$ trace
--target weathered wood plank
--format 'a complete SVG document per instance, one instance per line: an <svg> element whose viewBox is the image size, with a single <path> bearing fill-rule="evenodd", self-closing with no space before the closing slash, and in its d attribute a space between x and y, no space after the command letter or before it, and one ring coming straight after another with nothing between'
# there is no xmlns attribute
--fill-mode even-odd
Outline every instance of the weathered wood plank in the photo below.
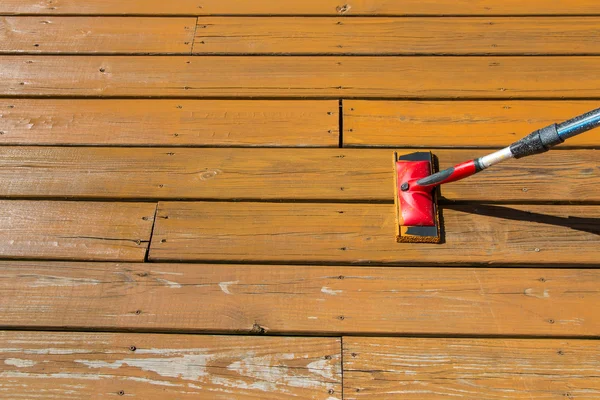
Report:
<svg viewBox="0 0 600 400"><path fill-rule="evenodd" d="M203 0L199 6L197 0L181 0L170 2L159 0L129 0L125 2L118 0L99 0L82 2L77 0L4 0L0 9L0 14L46 14L69 15L94 14L103 15L208 15L213 14L246 15L254 14L265 15L438 15L557 15L600 14L600 5L594 0L580 0L573 2L562 0L547 1L541 0L532 0L525 2L514 0L481 0L477 1L467 0L458 0L450 2L443 2L435 0L405 0L401 2L386 0L356 0L344 2L332 0L308 0L286 3L284 8L277 0L264 0L248 2L241 2L237 0Z"/></svg>
<svg viewBox="0 0 600 400"><path fill-rule="evenodd" d="M519 54L563 55L568 54L600 54L600 42L596 40L599 34L599 19L595 17L543 17L509 18L366 18L244 17L237 18L223 17L202 17L198 19L193 51L198 54L231 53L254 54L312 54L316 53L341 54Z"/></svg>
<svg viewBox="0 0 600 400"><path fill-rule="evenodd" d="M581 98L600 97L600 80L597 57L392 57L279 57L275 56L255 57L233 56L180 57L158 56L46 56L42 57L22 56L0 56L0 96L82 96L105 97L115 96L212 97L305 97L420 98Z"/></svg>
<svg viewBox="0 0 600 400"><path fill-rule="evenodd" d="M35 146L13 147L0 147L0 197L44 197L158 199L272 199L359 201L382 201L393 203L392 150L382 149L210 149L48 147ZM554 201L600 202L600 161L594 150L574 150L570 151L556 151L502 165L463 181L446 185L441 190L446 199L462 200L517 202ZM486 153L479 150L439 150L434 152L439 158L442 169Z"/></svg>
<svg viewBox="0 0 600 400"><path fill-rule="evenodd" d="M442 399L453 398L488 399L597 399L600 395L600 379L597 372L600 367L600 347L597 341L579 340L526 340L468 339L363 338L348 337L343 339L344 355L344 399L389 399L393 398L412 399Z"/></svg>
<svg viewBox="0 0 600 400"><path fill-rule="evenodd" d="M0 99L0 144L48 145L128 145L151 146L270 146L337 147L339 143L339 104L336 100L316 101L293 101L177 100L128 100Z"/></svg>
<svg viewBox="0 0 600 400"><path fill-rule="evenodd" d="M132 18L110 17L103 18L91 17L47 17L0 17L0 54L7 53L49 54L64 53L84 54L89 53L130 54L137 53L167 53L190 54L197 18Z"/></svg>
<svg viewBox="0 0 600 400"><path fill-rule="evenodd" d="M0 207L3 211L0 217L0 258L43 258L73 260L143 261L148 247L156 205L151 203L109 203L34 201L0 201Z"/></svg>
<svg viewBox="0 0 600 400"><path fill-rule="evenodd" d="M341 399L341 354L340 338L276 338L266 337L116 334L93 333L5 332L0 333L0 398L31 398L52 399L111 398L162 399L166 398L189 399L205 398L218 399L290 399L294 398L317 399Z"/></svg>
<svg viewBox="0 0 600 400"><path fill-rule="evenodd" d="M593 206L521 206L455 205L442 207L445 230L445 244L400 244L395 242L395 216L391 204L298 204L183 202L178 203L160 203L149 255L152 261L176 260L197 261L211 260L255 262L287 262L386 263L407 265L422 264L460 264L464 265L487 264L554 264L558 265L597 264L600 241L600 208Z"/></svg>
<svg viewBox="0 0 600 400"><path fill-rule="evenodd" d="M504 147L532 131L554 123L560 122L598 107L597 101L415 101L375 101L345 100L343 109L344 125L344 146L351 147L385 146L428 147ZM600 147L600 131L596 130L573 138L561 146Z"/></svg>
<svg viewBox="0 0 600 400"><path fill-rule="evenodd" d="M600 332L596 306L600 300L600 271L594 269L472 268L401 268L256 265L140 264L20 262L0 262L0 319L3 328L106 329L247 333L265 332L279 334L391 334L597 336Z"/></svg>

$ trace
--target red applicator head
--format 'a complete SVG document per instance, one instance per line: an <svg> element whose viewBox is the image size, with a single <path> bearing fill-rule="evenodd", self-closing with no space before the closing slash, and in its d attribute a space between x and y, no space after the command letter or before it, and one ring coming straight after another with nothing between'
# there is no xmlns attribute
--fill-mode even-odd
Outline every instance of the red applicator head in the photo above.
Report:
<svg viewBox="0 0 600 400"><path fill-rule="evenodd" d="M424 188L414 183L419 180L427 177L434 173L434 161L431 152L418 152L400 156L394 152L394 169L395 204L398 227L396 236L398 242L427 243L441 243L439 208L437 202L437 188ZM413 189L407 186L413 183Z"/></svg>

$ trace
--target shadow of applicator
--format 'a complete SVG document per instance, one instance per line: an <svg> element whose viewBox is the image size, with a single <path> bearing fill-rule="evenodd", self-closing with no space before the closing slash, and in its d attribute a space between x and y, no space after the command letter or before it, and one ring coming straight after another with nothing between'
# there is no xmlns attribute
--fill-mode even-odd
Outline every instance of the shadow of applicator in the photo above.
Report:
<svg viewBox="0 0 600 400"><path fill-rule="evenodd" d="M471 214L482 215L508 220L534 222L537 223L564 227L589 233L600 235L600 218L572 217L574 216L562 217L519 210L503 206L480 204L459 205L453 204L445 204L443 209L450 209Z"/></svg>

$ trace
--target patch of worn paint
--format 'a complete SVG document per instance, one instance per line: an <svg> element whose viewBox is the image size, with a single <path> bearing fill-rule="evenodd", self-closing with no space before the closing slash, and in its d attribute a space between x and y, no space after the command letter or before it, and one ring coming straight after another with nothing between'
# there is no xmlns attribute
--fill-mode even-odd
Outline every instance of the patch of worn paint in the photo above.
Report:
<svg viewBox="0 0 600 400"><path fill-rule="evenodd" d="M324 359L314 361L308 364L308 369L312 374L319 375L327 379L332 380L336 380L339 372L337 367L338 367L337 363L333 362L330 360Z"/></svg>
<svg viewBox="0 0 600 400"><path fill-rule="evenodd" d="M312 320L316 320L319 318L315 316L309 316L308 319Z"/></svg>
<svg viewBox="0 0 600 400"><path fill-rule="evenodd" d="M79 278L64 277L60 276L42 275L29 275L37 279L28 286L33 287L53 287L78 286L93 285L97 285L101 283L101 281L95 279Z"/></svg>
<svg viewBox="0 0 600 400"><path fill-rule="evenodd" d="M170 281L165 279L157 278L156 279L157 281L163 283L169 287L172 288L181 288L182 286L182 285L176 282Z"/></svg>
<svg viewBox="0 0 600 400"><path fill-rule="evenodd" d="M152 273L164 275L173 275L182 276L185 274L181 273L173 272L169 272L159 271L151 270L150 272Z"/></svg>
<svg viewBox="0 0 600 400"><path fill-rule="evenodd" d="M234 285L239 283L239 281L231 281L227 282L223 282L219 283L219 286L224 293L227 294L231 295L232 294L229 289L230 284L231 285Z"/></svg>
<svg viewBox="0 0 600 400"><path fill-rule="evenodd" d="M281 364L282 359L292 360L297 357L291 353L260 356L256 356L252 353L248 353L242 360L236 361L230 364L227 369L237 373L243 377L252 379L262 383L258 384L254 383L256 389L261 388L268 388L275 384L282 386L286 386L311 389L318 389L323 387L325 383L306 373L302 374L302 370L297 368L290 369ZM281 386L278 391L282 391Z"/></svg>
<svg viewBox="0 0 600 400"><path fill-rule="evenodd" d="M581 318L573 318L575 319L565 320L558 320L558 323L563 324L567 324L582 325L585 321L585 319Z"/></svg>
<svg viewBox="0 0 600 400"><path fill-rule="evenodd" d="M195 381L208 374L206 370L206 364L212 357L212 355L206 354L186 354L180 357L166 358L144 358L126 359L110 362L95 360L75 360L75 362L86 365L91 368L101 368L118 369L125 365L138 368L144 371L153 372L161 376Z"/></svg>
<svg viewBox="0 0 600 400"><path fill-rule="evenodd" d="M550 296L549 291L548 289L544 289L542 293L536 292L536 290L532 288L526 288L524 292L525 295L531 297L540 298L549 298Z"/></svg>
<svg viewBox="0 0 600 400"><path fill-rule="evenodd" d="M5 372L0 372L0 378L25 378L48 379L69 379L92 380L99 380L103 378L114 378L108 375L92 374L61 373L52 373L48 374L38 373L30 373L11 371L7 371Z"/></svg>
<svg viewBox="0 0 600 400"><path fill-rule="evenodd" d="M91 353L94 351L87 349L73 349L63 348L65 349L58 348L32 349L10 348L0 348L0 353L21 353L25 354L46 355L59 355L80 354Z"/></svg>
<svg viewBox="0 0 600 400"><path fill-rule="evenodd" d="M328 287L322 287L321 292L330 295L334 295L332 296L339 294L344 292L341 290L334 290Z"/></svg>
<svg viewBox="0 0 600 400"><path fill-rule="evenodd" d="M20 368L26 368L31 367L37 364L38 363L32 360L19 359L15 358L8 358L4 360L4 364L14 366Z"/></svg>
<svg viewBox="0 0 600 400"><path fill-rule="evenodd" d="M160 386L178 387L183 386L180 384L176 384L169 382L165 381L161 381L144 378L138 377L127 377L127 380L146 383L153 385Z"/></svg>
<svg viewBox="0 0 600 400"><path fill-rule="evenodd" d="M257 381L249 383L240 379L232 379L221 377L210 377L211 384L228 388L251 390L259 390L259 391L272 393L279 392L287 393L288 391L283 387L279 385L275 382Z"/></svg>

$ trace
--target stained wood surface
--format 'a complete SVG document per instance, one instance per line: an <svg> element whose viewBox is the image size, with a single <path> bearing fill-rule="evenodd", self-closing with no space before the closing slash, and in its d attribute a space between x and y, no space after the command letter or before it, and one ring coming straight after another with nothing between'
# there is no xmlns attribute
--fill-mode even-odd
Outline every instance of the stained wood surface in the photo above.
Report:
<svg viewBox="0 0 600 400"><path fill-rule="evenodd" d="M125 53L169 53L190 54L196 23L196 18L124 18L70 17L0 17L0 53L28 53L32 54L63 53L110 53L114 54Z"/></svg>
<svg viewBox="0 0 600 400"><path fill-rule="evenodd" d="M90 260L143 261L146 254L156 207L155 203L107 203L44 201L10 201L2 200L0 206L3 211L0 217L0 258L38 258L72 260Z"/></svg>
<svg viewBox="0 0 600 400"><path fill-rule="evenodd" d="M389 399L393 398L414 399L445 399L449 398L488 399L594 399L600 397L600 380L597 374L600 363L598 341L576 340L520 340L466 339L362 338L346 337L344 341L344 399Z"/></svg>
<svg viewBox="0 0 600 400"><path fill-rule="evenodd" d="M288 199L294 200L379 201L393 203L392 151L385 149L210 149L55 147L6 147L0 147L0 195L6 197L61 197L111 199L244 199L265 200ZM507 163L458 183L449 184L442 188L443 197L451 200L538 202L542 201L585 202L600 202L600 164L594 149L553 152ZM435 150L442 169L485 154L481 150Z"/></svg>
<svg viewBox="0 0 600 400"><path fill-rule="evenodd" d="M394 146L425 147L504 147L537 129L569 119L598 107L600 103L596 101L414 101L375 101L345 100L343 108L344 128L343 137L345 147ZM594 130L570 139L554 149L570 147L600 147L600 131Z"/></svg>
<svg viewBox="0 0 600 400"><path fill-rule="evenodd" d="M208 260L253 262L258 261L308 263L330 262L339 263L384 263L408 265L455 264L519 264L593 265L597 264L600 241L600 208L593 206L454 205L442 207L445 232L445 244L397 244L394 237L396 223L392 204L278 204L274 203L162 202L159 206L149 256L152 261L201 261Z"/></svg>
<svg viewBox="0 0 600 400"><path fill-rule="evenodd" d="M384 334L591 336L600 334L596 305L600 299L600 271L594 269L492 268L338 267L274 265L129 264L95 263L19 262L0 262L0 297L3 301L0 313L3 328L33 328L41 326L58 329L120 329L154 331L290 334Z"/></svg>
<svg viewBox="0 0 600 400"><path fill-rule="evenodd" d="M46 56L42 57L22 56L0 56L0 96L82 96L105 97L111 96L216 97L310 97L415 98L587 98L600 96L600 80L598 76L597 59L593 57L324 57L275 57L211 56L201 57L139 56Z"/></svg>
<svg viewBox="0 0 600 400"><path fill-rule="evenodd" d="M0 144L50 145L127 145L150 146L268 146L337 147L339 143L339 102L334 100L320 101L295 101L175 100L126 100L0 99Z"/></svg>
<svg viewBox="0 0 600 400"><path fill-rule="evenodd" d="M0 332L0 398L82 399L116 398L159 399L169 398L188 399L206 398L217 399L289 399L294 398L317 399L341 399L341 354L340 338L283 338L224 336L156 335L88 333Z"/></svg>
<svg viewBox="0 0 600 400"><path fill-rule="evenodd" d="M599 19L594 17L539 17L517 18L318 18L297 17L293 18L253 17L202 17L198 19L193 52L200 54L222 53L267 54L279 53L288 54L312 54L316 53L337 54L575 54L600 54L600 44L596 39L600 31L598 27Z"/></svg>
<svg viewBox="0 0 600 400"><path fill-rule="evenodd" d="M137 15L208 15L212 14L245 15L253 14L266 15L429 15L437 16L446 15L558 15L600 14L600 6L595 0L579 0L575 2L560 0L549 2L541 0L532 0L525 2L514 0L481 0L477 1L459 0L450 2L435 0L408 0L400 2L388 0L356 0L345 2L330 0L308 0L283 4L275 0L264 0L249 2L242 2L235 0L204 0L199 6L196 0L179 0L175 2L166 2L159 0L131 0L124 2L117 0L96 0L83 3L77 0L4 0L0 10L0 14L44 14L77 15L83 14L116 15L130 14Z"/></svg>

